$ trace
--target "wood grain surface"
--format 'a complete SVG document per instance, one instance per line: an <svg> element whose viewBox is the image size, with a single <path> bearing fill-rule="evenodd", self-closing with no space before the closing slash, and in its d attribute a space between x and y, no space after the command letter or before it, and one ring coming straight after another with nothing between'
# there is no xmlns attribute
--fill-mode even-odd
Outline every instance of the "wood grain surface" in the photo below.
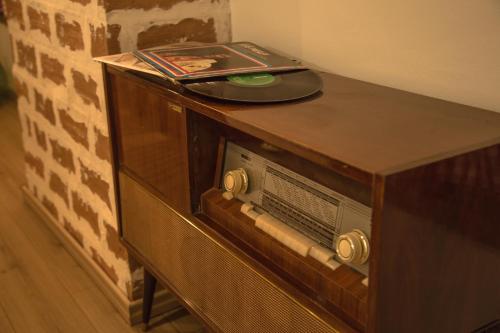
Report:
<svg viewBox="0 0 500 333"><path fill-rule="evenodd" d="M124 95L122 104L126 103L129 95L153 95L181 105L187 113L187 122L179 121L177 126L186 126L185 133L178 132L173 136L186 135L189 149L189 185L178 197L191 196L193 212L198 212L202 193L218 183L221 156L219 144L225 140L234 141L258 153L267 154L257 146L264 143L276 148L270 158L331 188L356 198L373 208L371 241L370 276L368 292L359 286L359 278L346 274L332 279L294 265L292 260L284 260L279 248L263 237L248 236L240 223L244 220L230 203L219 202L207 194L204 204L205 213L214 214L204 221L204 227L215 232L227 241L227 249L251 257L266 247L272 250L254 262L271 270L288 272L287 281L279 286L292 294L299 291L308 296L301 300L313 308L318 303L332 315L341 317L354 329L371 333L414 332L470 332L500 317L500 253L498 237L500 226L500 114L330 74L321 73L325 87L320 95L290 103L255 105L239 103L223 103L182 92L170 90L157 78L143 77L106 66L110 82L137 87ZM342 286L336 290L348 290L352 298L325 297L333 306L319 300L314 291L330 281ZM150 266L155 267L155 253L147 252L139 254ZM135 179L147 189L155 185L139 175ZM183 153L172 145L167 145L180 157ZM149 163L153 155L146 155L141 163ZM138 102L142 98L131 96L130 100ZM320 281L310 283L314 274ZM131 238L129 246L136 246Z"/></svg>
<svg viewBox="0 0 500 333"><path fill-rule="evenodd" d="M370 175L378 173L386 174L396 170L413 167L500 142L500 114L493 112L394 89L331 74L321 74L324 84L323 93L317 97L290 103L255 105L240 103L222 103L188 93L181 94L162 88L161 79L144 79L132 74L109 68L109 72L137 81L155 91L172 96L182 104L212 118L323 165L333 166L346 173L350 173L361 181L371 182Z"/></svg>
<svg viewBox="0 0 500 333"><path fill-rule="evenodd" d="M500 182L500 144L456 157L427 165L387 177L381 198L382 206L377 206L379 218L374 221L378 227L373 238L377 240L371 265L377 267L370 282L372 297L370 301L373 324L372 331L380 332L470 332L500 317Z"/></svg>
<svg viewBox="0 0 500 333"><path fill-rule="evenodd" d="M179 210L189 211L189 191L188 168L186 124L186 114L182 106L161 95L152 93L130 80L116 79L112 77L110 86L113 91L109 94L114 98L110 106L118 111L110 113L116 118L113 123L116 124L116 138L119 142L118 156L120 168L126 168L160 192L168 204Z"/></svg>

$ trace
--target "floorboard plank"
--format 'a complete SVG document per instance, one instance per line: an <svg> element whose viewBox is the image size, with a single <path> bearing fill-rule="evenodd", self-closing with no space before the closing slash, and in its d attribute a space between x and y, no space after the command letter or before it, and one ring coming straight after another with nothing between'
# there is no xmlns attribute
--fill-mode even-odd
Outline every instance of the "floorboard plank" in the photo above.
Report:
<svg viewBox="0 0 500 333"><path fill-rule="evenodd" d="M38 253L31 245L29 241L15 223L9 223L9 226L0 226L0 238L16 262L16 270L20 275L16 280L22 280L29 289L33 298L43 304L43 308L40 312L46 312L54 322L59 329L64 332L97 332L89 320L79 308L72 298L50 270L48 263L52 258L43 253ZM5 216L12 221L15 219L15 210L11 210L1 203L0 208ZM11 285L15 284L15 280L11 280L9 284Z"/></svg>
<svg viewBox="0 0 500 333"><path fill-rule="evenodd" d="M150 321L148 333L180 333L174 324L174 323L185 318L193 319L185 309L181 309L176 311L160 316L153 318L152 317ZM139 329L138 332L142 332ZM188 331L184 331L187 333Z"/></svg>
<svg viewBox="0 0 500 333"><path fill-rule="evenodd" d="M37 219L35 214L24 206L20 206L15 213L18 218L13 222L24 234L36 252L42 254L43 257L52 258L45 264L55 279L87 317L92 319L93 324L98 332L132 332L128 324L124 321L106 298L84 271L64 249L61 244L44 224L31 222ZM11 189L11 193L16 191L16 198L19 194L17 189ZM1 201L2 194L0 194Z"/></svg>
<svg viewBox="0 0 500 333"><path fill-rule="evenodd" d="M0 303L0 332L11 333L15 333L15 331L10 322L10 321L6 315L5 311L1 305Z"/></svg>
<svg viewBox="0 0 500 333"><path fill-rule="evenodd" d="M5 245L3 237L0 236L0 286L0 307L5 311L5 315L9 320L13 328L18 332L32 332L49 333L58 331L57 325L54 324L45 310L44 302L40 297L37 291L27 284L19 268L19 264L12 254L12 250Z"/></svg>

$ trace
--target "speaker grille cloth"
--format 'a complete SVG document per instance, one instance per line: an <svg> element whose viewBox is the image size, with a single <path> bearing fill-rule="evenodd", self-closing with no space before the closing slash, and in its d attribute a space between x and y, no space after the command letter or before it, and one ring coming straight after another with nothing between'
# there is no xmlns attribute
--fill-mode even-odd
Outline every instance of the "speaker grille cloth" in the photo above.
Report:
<svg viewBox="0 0 500 333"><path fill-rule="evenodd" d="M314 315L222 246L177 214L158 199L150 194L127 176L120 173L120 185L122 205L122 228L125 239L134 246L155 265L158 270L195 311L203 313L216 327L225 332L313 332L317 333L337 331Z"/></svg>

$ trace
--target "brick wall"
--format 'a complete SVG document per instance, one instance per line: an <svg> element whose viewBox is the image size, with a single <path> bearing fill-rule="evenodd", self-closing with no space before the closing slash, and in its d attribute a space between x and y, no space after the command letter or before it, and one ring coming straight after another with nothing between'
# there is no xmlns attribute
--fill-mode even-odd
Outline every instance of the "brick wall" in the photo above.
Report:
<svg viewBox="0 0 500 333"><path fill-rule="evenodd" d="M112 178L109 156L109 141L102 79L99 65L93 61L92 57L172 42L195 40L209 42L230 40L229 0L58 0L4 0L14 60L13 71L18 99L19 116L22 124L25 154L27 187L61 226L118 287L132 300L141 282L141 272L118 241Z"/></svg>

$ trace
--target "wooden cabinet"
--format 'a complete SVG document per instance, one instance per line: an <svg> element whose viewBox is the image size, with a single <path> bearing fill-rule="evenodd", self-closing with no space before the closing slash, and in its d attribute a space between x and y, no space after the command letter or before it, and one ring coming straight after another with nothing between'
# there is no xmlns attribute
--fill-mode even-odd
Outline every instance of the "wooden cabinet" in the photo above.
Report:
<svg viewBox="0 0 500 333"><path fill-rule="evenodd" d="M150 91L143 83L111 77L113 90L112 103L114 110L112 122L115 126L116 140L118 151L118 163L119 169L132 175L157 191L168 204L179 210L188 210L189 204L186 121L186 113L183 107L179 104L170 100L167 96Z"/></svg>
<svg viewBox="0 0 500 333"><path fill-rule="evenodd" d="M322 94L300 102L260 105L226 104L171 90L156 78L142 77L105 66L110 129L114 151L114 166L122 239L127 248L196 315L215 331L236 332L472 332L500 318L500 133L500 114L323 73L324 87ZM239 211L242 203L237 200L223 201L220 192L221 164L226 141L232 142L372 208L368 286L362 283L364 276L344 264L334 270L295 255L274 240L254 229L251 222Z"/></svg>

